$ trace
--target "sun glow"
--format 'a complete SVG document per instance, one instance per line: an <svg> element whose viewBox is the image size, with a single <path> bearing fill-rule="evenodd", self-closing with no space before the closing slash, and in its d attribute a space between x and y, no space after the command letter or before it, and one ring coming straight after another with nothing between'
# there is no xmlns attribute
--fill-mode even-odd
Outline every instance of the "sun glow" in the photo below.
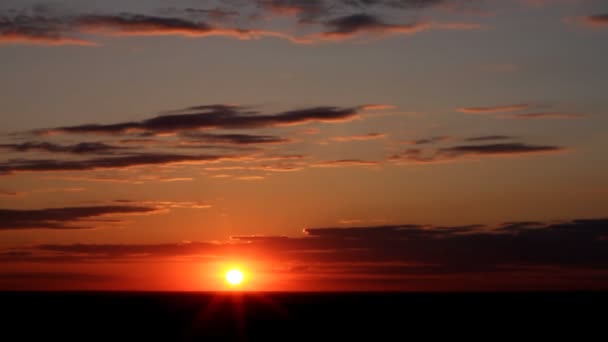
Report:
<svg viewBox="0 0 608 342"><path fill-rule="evenodd" d="M227 272L225 276L227 283L233 286L235 286L239 285L243 282L244 278L244 273L237 269L232 269Z"/></svg>

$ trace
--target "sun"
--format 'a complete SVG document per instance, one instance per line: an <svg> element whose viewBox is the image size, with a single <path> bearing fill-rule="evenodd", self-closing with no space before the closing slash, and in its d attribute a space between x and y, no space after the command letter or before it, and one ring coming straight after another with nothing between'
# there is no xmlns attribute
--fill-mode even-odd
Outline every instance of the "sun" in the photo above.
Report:
<svg viewBox="0 0 608 342"><path fill-rule="evenodd" d="M227 272L226 273L225 277L228 284L235 286L239 285L243 282L244 278L244 273L237 269L232 269Z"/></svg>

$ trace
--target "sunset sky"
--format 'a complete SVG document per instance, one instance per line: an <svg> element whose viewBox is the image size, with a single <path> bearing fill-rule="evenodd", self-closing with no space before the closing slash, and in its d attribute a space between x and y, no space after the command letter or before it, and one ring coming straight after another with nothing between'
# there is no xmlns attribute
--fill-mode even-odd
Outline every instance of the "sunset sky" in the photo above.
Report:
<svg viewBox="0 0 608 342"><path fill-rule="evenodd" d="M608 289L608 46L608 3L603 0L167 0L50 1L0 0L0 289L73 290L224 290L223 272L235 267L246 273L242 289L258 291Z"/></svg>

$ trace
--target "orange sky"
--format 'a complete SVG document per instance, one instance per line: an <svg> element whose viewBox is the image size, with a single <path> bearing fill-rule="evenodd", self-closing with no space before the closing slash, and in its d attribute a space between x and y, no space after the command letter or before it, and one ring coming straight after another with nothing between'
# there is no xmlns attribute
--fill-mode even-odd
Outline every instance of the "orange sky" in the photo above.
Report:
<svg viewBox="0 0 608 342"><path fill-rule="evenodd" d="M213 1L194 5L188 1L163 2L109 1L99 4L53 0L40 3L28 0L0 3L0 235L0 289L225 290L224 272L236 264L248 274L242 289L254 291L606 289L608 173L606 118L608 7L596 1L367 1Z"/></svg>

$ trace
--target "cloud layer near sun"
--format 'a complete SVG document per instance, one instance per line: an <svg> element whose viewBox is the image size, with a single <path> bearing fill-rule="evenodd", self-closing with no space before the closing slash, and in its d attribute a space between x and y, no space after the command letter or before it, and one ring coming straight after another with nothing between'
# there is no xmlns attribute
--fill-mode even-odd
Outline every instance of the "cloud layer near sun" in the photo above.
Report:
<svg viewBox="0 0 608 342"><path fill-rule="evenodd" d="M185 258L184 262L195 257L202 261L206 258L230 260L236 256L243 260L267 260L277 267L270 271L276 275L291 275L313 282L311 276L338 279L348 274L351 278L381 281L391 279L394 288L407 288L409 282L426 280L429 289L441 288L441 282L457 276L466 276L470 287L475 288L484 282L477 278L481 275L491 278L510 279L503 285L507 288L534 277L545 277L556 281L548 287L560 288L563 284L557 279L563 276L604 281L608 263L608 219L553 222L509 222L495 226L472 225L447 227L415 224L342 228L310 228L304 230L306 237L264 236L233 236L230 242L190 242L171 244L44 244L19 249L5 250L0 253L0 260L7 262L91 263L143 263L172 258ZM83 214L72 209L73 220L80 220L80 216L89 216L88 210ZM56 214L32 213L33 217L44 216L47 220ZM361 284L353 279L350 284L354 289Z"/></svg>

